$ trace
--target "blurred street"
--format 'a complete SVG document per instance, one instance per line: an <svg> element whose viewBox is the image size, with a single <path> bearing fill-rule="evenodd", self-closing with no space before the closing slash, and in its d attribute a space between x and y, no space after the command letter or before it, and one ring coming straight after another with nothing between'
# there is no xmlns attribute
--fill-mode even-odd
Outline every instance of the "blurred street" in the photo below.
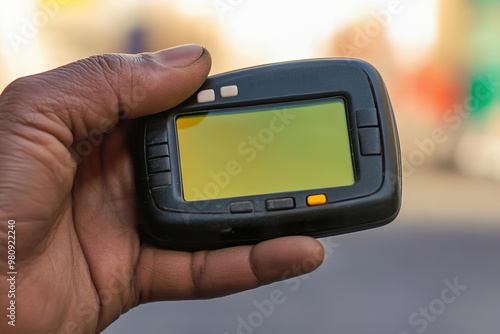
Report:
<svg viewBox="0 0 500 334"><path fill-rule="evenodd" d="M410 334L415 333L444 334L497 334L500 326L500 210L496 206L500 193L500 185L466 178L447 172L418 170L404 182L404 202L401 214L394 222L385 227L352 234L328 238L326 250L332 252L317 271L300 280L293 279L228 297L205 301L167 302L144 305L130 311L103 333L108 334L149 332L153 333L246 333L358 333ZM275 289L283 293L280 304L265 308ZM456 295L450 288L456 284ZM264 307L261 312L256 305Z"/></svg>
<svg viewBox="0 0 500 334"><path fill-rule="evenodd" d="M447 170L422 168L403 180L403 203L401 212L394 224L401 227L442 229L477 230L490 230L500 232L500 184L488 180L466 177L459 173Z"/></svg>

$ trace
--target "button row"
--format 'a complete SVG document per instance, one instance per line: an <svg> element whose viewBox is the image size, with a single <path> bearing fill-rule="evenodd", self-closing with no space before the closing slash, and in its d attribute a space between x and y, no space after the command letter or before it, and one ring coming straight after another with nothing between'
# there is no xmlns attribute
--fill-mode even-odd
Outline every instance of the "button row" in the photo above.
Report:
<svg viewBox="0 0 500 334"><path fill-rule="evenodd" d="M382 154L381 142L380 133L378 126L379 125L377 111L375 108L368 108L364 109L356 110L356 120L358 128L359 139L361 152L362 155L378 155Z"/></svg>
<svg viewBox="0 0 500 334"><path fill-rule="evenodd" d="M198 103L202 103L211 102L215 101L216 98L214 89L205 89L207 90L203 90L198 93L197 98ZM220 96L223 98L233 97L238 96L239 93L237 85L231 85L229 86L225 86L220 88Z"/></svg>
<svg viewBox="0 0 500 334"><path fill-rule="evenodd" d="M288 197L290 198L269 199L265 201L267 211L276 211L293 209L296 207L295 203L295 199L292 197ZM254 206L253 202L249 201L244 201L240 202L235 202L230 204L230 213L250 213L254 211ZM308 206L314 206L321 205L327 203L327 198L325 194L319 194L315 195L311 195L307 197L306 202Z"/></svg>
<svg viewBox="0 0 500 334"><path fill-rule="evenodd" d="M149 178L149 182L150 188L154 188L163 186L167 186L172 184L171 166L170 161L168 143L168 138L166 128L166 124L163 122L156 122L154 123L149 123L146 132L146 139L148 144L146 148L147 170Z"/></svg>
<svg viewBox="0 0 500 334"><path fill-rule="evenodd" d="M172 184L171 168L170 159L168 155L168 147L166 143L147 147L147 171L148 171L150 187L153 188L170 185Z"/></svg>

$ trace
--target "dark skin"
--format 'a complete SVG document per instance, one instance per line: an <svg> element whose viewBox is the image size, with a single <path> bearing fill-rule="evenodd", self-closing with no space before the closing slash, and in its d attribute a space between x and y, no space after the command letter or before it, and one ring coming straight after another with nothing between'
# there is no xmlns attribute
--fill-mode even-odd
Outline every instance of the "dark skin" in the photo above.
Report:
<svg viewBox="0 0 500 334"><path fill-rule="evenodd" d="M211 62L209 53L201 47L192 45L151 54L131 55L107 55L88 58L45 73L19 79L10 84L0 96L0 255L0 297L3 312L9 306L7 276L7 220L16 220L16 327L9 326L5 314L0 324L0 333L93 333L102 331L121 315L137 305L154 301L211 298L227 295L284 279L302 273L290 268L302 268L306 260L308 270L321 264L324 253L320 243L309 237L287 237L266 241L256 245L190 253L161 249L142 241L139 233L131 151L133 119L171 108L186 99L200 87L208 74Z"/></svg>

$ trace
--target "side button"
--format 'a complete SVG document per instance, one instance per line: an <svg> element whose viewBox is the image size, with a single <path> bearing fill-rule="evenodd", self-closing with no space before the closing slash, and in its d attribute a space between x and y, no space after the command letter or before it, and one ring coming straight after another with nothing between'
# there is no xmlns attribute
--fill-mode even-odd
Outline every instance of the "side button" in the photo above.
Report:
<svg viewBox="0 0 500 334"><path fill-rule="evenodd" d="M382 153L381 149L380 134L378 128L362 128L358 129L361 149L361 155L379 155Z"/></svg>
<svg viewBox="0 0 500 334"><path fill-rule="evenodd" d="M169 155L168 146L166 143L162 144L147 146L147 158L149 159L167 156Z"/></svg>
<svg viewBox="0 0 500 334"><path fill-rule="evenodd" d="M266 200L266 209L269 211L286 210L295 208L295 203L294 198L284 198L282 199L272 199Z"/></svg>
<svg viewBox="0 0 500 334"><path fill-rule="evenodd" d="M170 161L168 157L165 157L161 158L157 158L148 160L148 173L151 174L157 173L159 172L170 171Z"/></svg>
<svg viewBox="0 0 500 334"><path fill-rule="evenodd" d="M356 115L357 123L358 127L365 127L378 126L377 110L374 108L369 108L365 109L361 109L356 111Z"/></svg>
<svg viewBox="0 0 500 334"><path fill-rule="evenodd" d="M244 201L246 202L239 202L231 203L230 206L230 212L233 213L249 213L254 211L254 207L252 202L248 201Z"/></svg>
<svg viewBox="0 0 500 334"><path fill-rule="evenodd" d="M160 173L149 176L149 182L150 188L154 188L164 186L168 186L172 184L172 177L170 172L163 172L165 173Z"/></svg>
<svg viewBox="0 0 500 334"><path fill-rule="evenodd" d="M148 145L155 144L166 143L167 141L167 135L166 122L162 120L161 121L151 122L148 123L146 127L146 142Z"/></svg>

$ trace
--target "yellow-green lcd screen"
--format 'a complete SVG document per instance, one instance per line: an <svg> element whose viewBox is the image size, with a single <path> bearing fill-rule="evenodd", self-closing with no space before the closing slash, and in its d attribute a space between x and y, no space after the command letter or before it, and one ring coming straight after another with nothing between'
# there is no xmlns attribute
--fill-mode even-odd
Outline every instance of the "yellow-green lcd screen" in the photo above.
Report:
<svg viewBox="0 0 500 334"><path fill-rule="evenodd" d="M335 187L352 185L355 180L353 168L345 104L343 99L332 98L313 101L240 108L178 117L176 121L183 192L185 201L206 200Z"/></svg>

